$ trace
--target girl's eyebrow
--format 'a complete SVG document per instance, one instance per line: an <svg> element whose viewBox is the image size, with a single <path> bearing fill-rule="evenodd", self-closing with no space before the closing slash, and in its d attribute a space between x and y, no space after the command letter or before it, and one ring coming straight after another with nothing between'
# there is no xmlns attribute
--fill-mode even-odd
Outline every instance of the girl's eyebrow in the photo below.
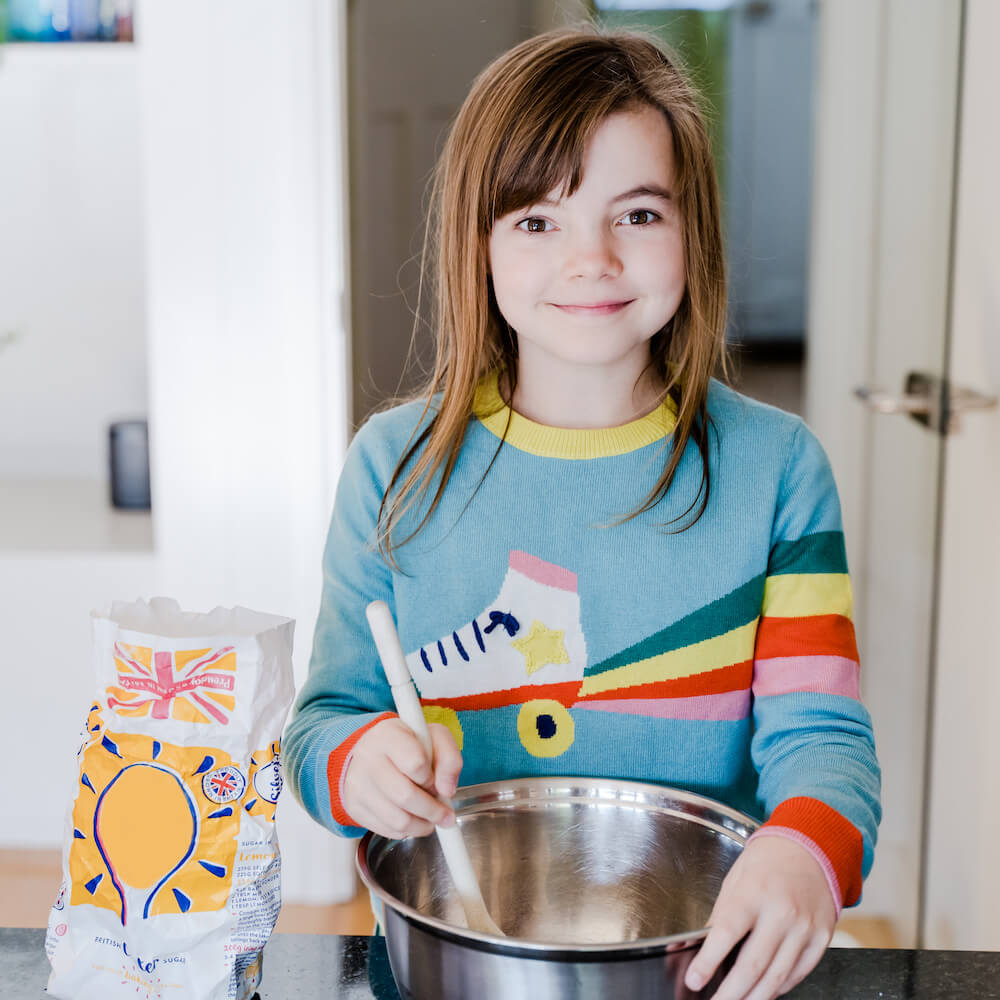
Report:
<svg viewBox="0 0 1000 1000"><path fill-rule="evenodd" d="M660 198L668 201L673 198L669 190L658 185L654 184L643 184L626 191L611 200L615 202L641 197L651 196Z"/></svg>
<svg viewBox="0 0 1000 1000"><path fill-rule="evenodd" d="M645 183L635 187L614 197L610 200L611 204L636 198L652 196L667 201L672 200L671 191L659 185L651 183ZM559 202L546 198L542 198L532 204L539 206L557 206Z"/></svg>

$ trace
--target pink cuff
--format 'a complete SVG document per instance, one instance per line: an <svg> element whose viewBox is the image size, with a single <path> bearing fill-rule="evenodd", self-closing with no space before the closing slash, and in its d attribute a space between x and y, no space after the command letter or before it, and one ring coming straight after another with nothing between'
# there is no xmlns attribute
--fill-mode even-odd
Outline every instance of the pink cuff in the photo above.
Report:
<svg viewBox="0 0 1000 1000"><path fill-rule="evenodd" d="M344 789L347 771L353 756L353 748L347 755L342 765L338 789L338 798L341 803L344 799Z"/></svg>
<svg viewBox="0 0 1000 1000"><path fill-rule="evenodd" d="M756 831L748 840L748 844L758 838L768 836L777 836L794 841L807 850L816 860L824 874L834 902L836 919L840 919L843 897L837 877L833 867L826 855L814 841L799 831L789 827L765 825Z"/></svg>

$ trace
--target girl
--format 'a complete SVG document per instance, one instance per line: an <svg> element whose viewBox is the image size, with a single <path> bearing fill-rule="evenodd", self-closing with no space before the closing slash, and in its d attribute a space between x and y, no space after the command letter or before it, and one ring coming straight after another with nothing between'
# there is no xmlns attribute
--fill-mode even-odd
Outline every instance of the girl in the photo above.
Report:
<svg viewBox="0 0 1000 1000"><path fill-rule="evenodd" d="M700 990L736 943L748 937L716 997L768 1000L801 981L824 953L842 906L858 902L880 819L880 779L868 714L858 699L858 662L838 501L828 462L815 437L798 418L743 397L711 377L722 356L726 310L718 197L706 131L690 86L667 56L642 35L589 29L551 32L521 43L482 72L455 120L436 177L429 231L435 248L437 363L425 396L369 419L350 446L333 511L311 669L285 740L292 786L315 819L347 837L371 829L390 837L423 836L455 817L432 793L449 798L463 784L540 774L590 775L658 782L706 794L765 819L725 881L686 985ZM375 598L389 603L434 735L434 771L412 733L396 718L363 612Z"/></svg>

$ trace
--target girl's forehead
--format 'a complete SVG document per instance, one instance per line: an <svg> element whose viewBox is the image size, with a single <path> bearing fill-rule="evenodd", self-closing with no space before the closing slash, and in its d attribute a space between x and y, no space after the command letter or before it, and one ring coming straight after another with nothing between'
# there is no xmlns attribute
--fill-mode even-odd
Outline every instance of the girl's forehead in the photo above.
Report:
<svg viewBox="0 0 1000 1000"><path fill-rule="evenodd" d="M674 184L674 159L672 135L666 115L658 109L646 105L614 112L599 120L573 151L576 156L557 149L547 162L542 158L536 158L500 185L498 217L531 206L556 206L584 192L585 197L613 198L627 194L672 196Z"/></svg>

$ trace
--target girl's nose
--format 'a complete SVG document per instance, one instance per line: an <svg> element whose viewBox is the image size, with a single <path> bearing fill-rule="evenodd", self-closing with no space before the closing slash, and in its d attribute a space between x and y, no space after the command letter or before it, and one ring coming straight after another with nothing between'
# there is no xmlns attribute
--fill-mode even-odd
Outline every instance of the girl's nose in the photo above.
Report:
<svg viewBox="0 0 1000 1000"><path fill-rule="evenodd" d="M604 234L596 234L585 239L579 238L573 242L567 255L565 263L566 276L571 278L578 277L596 280L605 277L616 277L621 273L622 267L621 261L616 252L611 237Z"/></svg>

